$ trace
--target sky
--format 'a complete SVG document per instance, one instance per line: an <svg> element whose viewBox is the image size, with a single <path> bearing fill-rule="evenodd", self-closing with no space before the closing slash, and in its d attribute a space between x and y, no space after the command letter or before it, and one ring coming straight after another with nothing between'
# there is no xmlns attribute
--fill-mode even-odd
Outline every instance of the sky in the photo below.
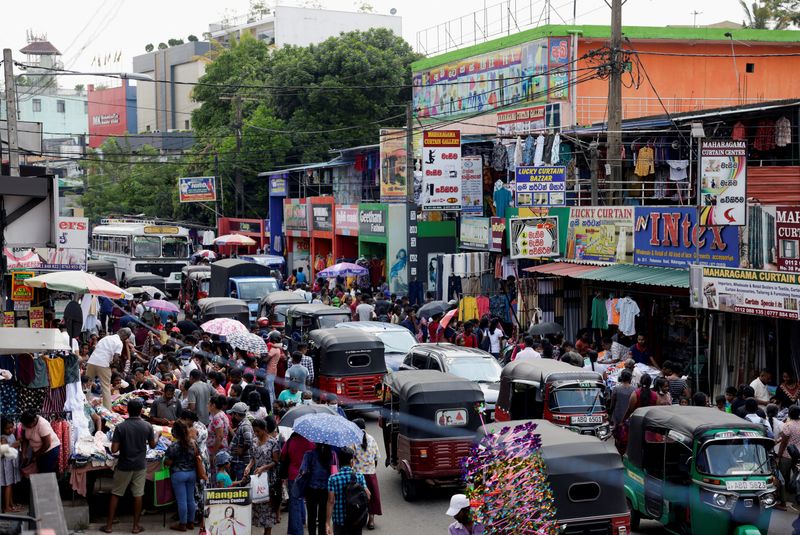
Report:
<svg viewBox="0 0 800 535"><path fill-rule="evenodd" d="M132 57L144 53L144 46L194 34L200 37L208 28L208 24L222 19L228 14L246 13L251 0L74 0L68 3L61 0L5 1L0 26L3 48L11 48L19 62L25 59L18 51L26 45L26 31L46 35L49 41L62 52L65 67L82 72L101 71L131 71ZM419 31L462 16L467 28L471 27L474 12L489 7L487 19L491 30L498 38L500 30L507 31L502 10L507 1L491 0L369 0L375 12L388 14L393 7L403 20L403 36L415 48ZM696 24L701 25L727 20L742 21L743 15L737 0L628 0L623 7L623 24L652 26L667 25L693 25L696 10ZM609 24L611 12L603 0L551 0L551 23L571 23L574 6L578 24ZM512 7L516 5L519 21L540 21L545 0L510 0ZM352 11L364 1L342 0L317 0L324 8ZM76 83L108 83L108 79L75 77L60 83L67 87ZM426 46L429 51L436 47L436 34L430 30ZM282 4L303 5L293 0L280 0ZM452 24L453 32L462 25ZM103 58L99 66L96 58ZM274 5L275 0L266 0Z"/></svg>

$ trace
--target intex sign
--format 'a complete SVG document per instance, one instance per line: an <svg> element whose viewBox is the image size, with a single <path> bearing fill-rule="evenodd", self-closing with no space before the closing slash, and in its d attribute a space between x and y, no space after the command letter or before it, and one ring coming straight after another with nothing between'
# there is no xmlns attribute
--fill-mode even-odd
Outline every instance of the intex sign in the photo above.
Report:
<svg viewBox="0 0 800 535"><path fill-rule="evenodd" d="M359 235L373 235L384 236L386 231L384 218L385 216L385 212L381 210L376 210L369 209L365 210L362 210L359 215Z"/></svg>

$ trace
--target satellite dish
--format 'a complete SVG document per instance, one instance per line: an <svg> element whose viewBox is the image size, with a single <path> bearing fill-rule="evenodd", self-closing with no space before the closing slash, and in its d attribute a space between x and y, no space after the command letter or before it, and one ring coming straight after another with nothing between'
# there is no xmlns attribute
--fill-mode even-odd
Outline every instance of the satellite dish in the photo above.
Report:
<svg viewBox="0 0 800 535"><path fill-rule="evenodd" d="M390 10L390 14L393 15L395 15L397 13L397 9L395 8L391 8Z"/></svg>

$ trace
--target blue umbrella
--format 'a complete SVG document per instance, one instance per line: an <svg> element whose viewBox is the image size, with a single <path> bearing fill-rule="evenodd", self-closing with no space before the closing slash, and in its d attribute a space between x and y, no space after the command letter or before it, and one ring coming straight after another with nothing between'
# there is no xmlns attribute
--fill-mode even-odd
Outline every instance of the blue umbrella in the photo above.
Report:
<svg viewBox="0 0 800 535"><path fill-rule="evenodd" d="M295 420L293 428L294 432L315 443L328 445L336 447L343 447L360 443L363 437L363 431L355 424L338 415L318 413L303 416Z"/></svg>
<svg viewBox="0 0 800 535"><path fill-rule="evenodd" d="M329 267L317 273L317 277L328 278L332 278L340 276L345 277L366 275L369 272L367 268L352 263L342 262Z"/></svg>

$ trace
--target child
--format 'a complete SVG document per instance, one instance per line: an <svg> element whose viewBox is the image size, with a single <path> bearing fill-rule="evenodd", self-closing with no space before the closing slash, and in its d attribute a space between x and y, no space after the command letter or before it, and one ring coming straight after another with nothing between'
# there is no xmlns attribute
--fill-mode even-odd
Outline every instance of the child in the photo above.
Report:
<svg viewBox="0 0 800 535"><path fill-rule="evenodd" d="M228 472L230 466L231 456L227 451L223 450L216 454L215 461L217 472L215 479L215 487L220 488L232 487L232 480Z"/></svg>
<svg viewBox="0 0 800 535"><path fill-rule="evenodd" d="M726 388L724 396L726 401L725 406L725 412L732 413L732 405L736 398L738 393L738 391L736 387L731 386Z"/></svg>
<svg viewBox="0 0 800 535"><path fill-rule="evenodd" d="M718 395L715 399L716 408L723 412L729 412L729 407L727 403L726 395Z"/></svg>
<svg viewBox="0 0 800 535"><path fill-rule="evenodd" d="M22 506L14 504L13 499L13 485L20 481L20 475L18 459L17 439L14 433L14 421L3 419L1 424L2 436L0 439L0 444L6 445L14 451L4 452L0 464L0 484L3 488L3 511L6 513L16 513L22 511Z"/></svg>

